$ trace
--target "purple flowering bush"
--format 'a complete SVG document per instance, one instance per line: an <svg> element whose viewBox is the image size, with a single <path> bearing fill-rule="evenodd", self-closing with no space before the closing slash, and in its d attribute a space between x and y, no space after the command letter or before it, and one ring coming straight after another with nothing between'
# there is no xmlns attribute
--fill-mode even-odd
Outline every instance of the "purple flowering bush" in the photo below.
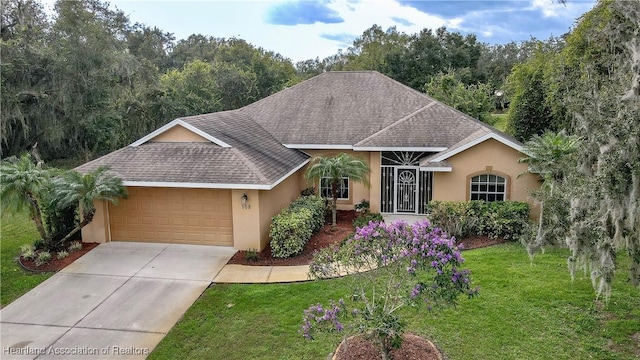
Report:
<svg viewBox="0 0 640 360"><path fill-rule="evenodd" d="M331 300L330 305L324 308L320 303L305 309L301 334L311 340L316 332L344 331L354 334L362 334L377 342L384 359L388 358L388 352L391 348L400 346L405 323L398 315L398 310L405 306L425 306L428 310L447 305L455 305L459 296L465 294L470 297L477 295L478 289L471 286L469 270L459 268L464 262L454 238L450 237L439 228L432 227L428 220L409 225L401 220L388 225L381 222L371 222L367 225L356 229L356 234L341 245L323 249L315 254L310 267L310 278L321 279L350 275L352 293L337 302Z"/></svg>

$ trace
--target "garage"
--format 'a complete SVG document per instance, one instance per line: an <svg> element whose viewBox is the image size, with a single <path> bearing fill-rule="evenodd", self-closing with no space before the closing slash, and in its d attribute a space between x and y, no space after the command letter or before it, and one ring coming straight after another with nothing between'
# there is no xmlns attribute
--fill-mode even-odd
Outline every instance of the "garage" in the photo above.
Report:
<svg viewBox="0 0 640 360"><path fill-rule="evenodd" d="M231 191L223 189L156 188L150 187L128 187L128 199L120 201L118 205L109 204L109 218L111 241L120 241L153 242L229 246L233 246L232 205L231 200Z"/></svg>

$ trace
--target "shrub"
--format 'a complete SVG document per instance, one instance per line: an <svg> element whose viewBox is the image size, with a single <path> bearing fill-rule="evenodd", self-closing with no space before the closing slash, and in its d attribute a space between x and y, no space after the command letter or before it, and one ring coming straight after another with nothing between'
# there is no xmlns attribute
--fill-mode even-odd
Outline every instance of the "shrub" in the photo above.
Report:
<svg viewBox="0 0 640 360"><path fill-rule="evenodd" d="M65 258L70 254L66 251L63 250L58 252L56 257L59 261L60 260Z"/></svg>
<svg viewBox="0 0 640 360"><path fill-rule="evenodd" d="M370 211L370 203L368 200L364 199L359 202L360 203L355 204L355 211L360 214L367 213Z"/></svg>
<svg viewBox="0 0 640 360"><path fill-rule="evenodd" d="M259 253L257 249L253 248L246 250L245 255L246 259L249 261L255 261L259 260Z"/></svg>
<svg viewBox="0 0 640 360"><path fill-rule="evenodd" d="M304 247L314 233L323 227L325 219L325 200L317 196L299 197L279 214L273 217L270 228L271 248L273 257L284 258L296 255L303 251Z"/></svg>
<svg viewBox="0 0 640 360"><path fill-rule="evenodd" d="M357 228L363 227L367 225L372 221L382 222L384 220L382 215L379 213L362 213L364 214L359 214L353 221L353 225L356 229Z"/></svg>
<svg viewBox="0 0 640 360"><path fill-rule="evenodd" d="M41 251L37 256L35 261L35 265L38 266L44 265L46 263L51 260L52 256L50 252L46 251Z"/></svg>
<svg viewBox="0 0 640 360"><path fill-rule="evenodd" d="M29 244L25 244L21 246L21 256L26 259L33 259L36 257L35 248L33 245Z"/></svg>
<svg viewBox="0 0 640 360"><path fill-rule="evenodd" d="M301 192L301 196L304 197L311 196L315 196L316 194L316 188L314 187L310 187L303 189Z"/></svg>
<svg viewBox="0 0 640 360"><path fill-rule="evenodd" d="M311 305L304 313L303 322L300 332L306 339L312 339L316 332L348 331L368 336L375 339L383 358L388 359L390 347L399 347L406 323L401 317L403 307L425 307L429 310L456 303L459 296L466 293L469 297L477 295L478 289L471 286L470 271L459 268L464 261L453 240L438 228L433 228L427 220L410 225L399 220L388 225L376 221L356 230L356 234L342 246L324 248L314 255L309 272L310 278L327 278L352 274L351 287L345 298L324 307L320 304Z"/></svg>
<svg viewBox="0 0 640 360"><path fill-rule="evenodd" d="M75 241L71 243L68 248L69 252L73 252L78 251L82 249L82 246L81 242L77 241Z"/></svg>
<svg viewBox="0 0 640 360"><path fill-rule="evenodd" d="M494 238L503 238L507 240L516 240L528 231L530 206L527 202L504 201L496 202L474 201L460 202L438 201L431 201L427 206L427 215L430 220L450 235L460 238L476 235L484 235Z"/></svg>
<svg viewBox="0 0 640 360"><path fill-rule="evenodd" d="M325 216L327 207L326 204L326 200L320 197L316 196L308 196L306 197L301 197L295 200L291 203L289 207L290 211L296 211L303 208L309 209L312 213L312 218L310 219L312 226L312 231L315 232L321 229L325 222Z"/></svg>

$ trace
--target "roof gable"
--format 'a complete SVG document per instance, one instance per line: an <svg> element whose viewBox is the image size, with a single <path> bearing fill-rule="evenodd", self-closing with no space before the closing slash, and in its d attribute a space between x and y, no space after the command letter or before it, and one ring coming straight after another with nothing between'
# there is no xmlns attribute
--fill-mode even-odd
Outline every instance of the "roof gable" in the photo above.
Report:
<svg viewBox="0 0 640 360"><path fill-rule="evenodd" d="M129 145L135 147L150 141L164 142L205 142L207 141L215 144L221 147L230 147L230 145L201 130L196 127L185 122L181 119L176 119L161 127L133 143ZM169 132L176 132L177 131L182 132L182 136L186 135L185 130L192 134L190 137L193 139L203 139L198 141L163 141L162 139L170 140Z"/></svg>

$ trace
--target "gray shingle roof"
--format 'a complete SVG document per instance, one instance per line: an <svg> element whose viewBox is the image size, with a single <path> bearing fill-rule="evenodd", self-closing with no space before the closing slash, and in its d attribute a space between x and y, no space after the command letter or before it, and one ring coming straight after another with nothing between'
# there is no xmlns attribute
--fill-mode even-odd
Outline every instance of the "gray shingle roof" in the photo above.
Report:
<svg viewBox="0 0 640 360"><path fill-rule="evenodd" d="M251 119L235 111L229 111L184 118L182 120L231 145L231 147L221 147L212 143L191 143L147 142L138 146L128 146L76 168L80 172L90 171L100 166L108 166L126 182L165 182L172 183L257 185L266 187L271 186L291 171L302 165L308 160L308 156L296 150L286 148Z"/></svg>
<svg viewBox="0 0 640 360"><path fill-rule="evenodd" d="M237 110L186 117L180 121L231 146L222 147L213 143L158 143L144 142L145 138L129 146L78 167L79 171L88 171L106 164L127 182L168 182L173 183L254 185L268 189L308 161L308 156L298 150L286 148L282 145L343 145L357 149L447 148L421 161L424 166L446 154L454 154L456 150L488 134L495 135L518 148L521 144L496 130L456 110L377 72L371 71L352 72L327 72Z"/></svg>
<svg viewBox="0 0 640 360"><path fill-rule="evenodd" d="M422 94L396 81L377 72L369 71L355 72L326 72L247 106L241 109L284 144L296 144L353 145L372 134L375 133L434 101Z"/></svg>

